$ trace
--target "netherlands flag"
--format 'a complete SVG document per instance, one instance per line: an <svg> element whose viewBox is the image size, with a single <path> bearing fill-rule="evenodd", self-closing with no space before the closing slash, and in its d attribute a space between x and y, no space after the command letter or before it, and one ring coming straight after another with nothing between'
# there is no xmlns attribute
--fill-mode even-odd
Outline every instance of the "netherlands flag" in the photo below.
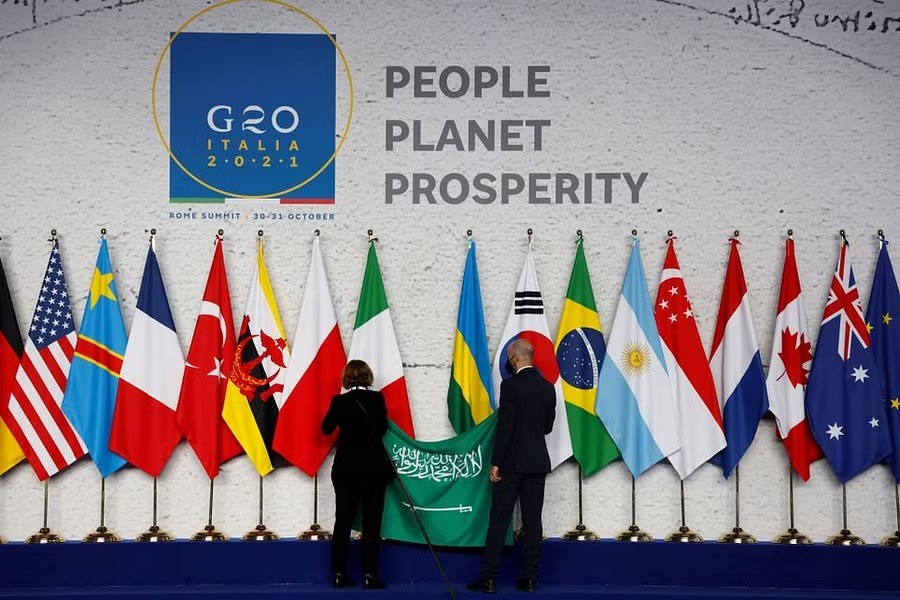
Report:
<svg viewBox="0 0 900 600"><path fill-rule="evenodd" d="M152 240L147 256L135 314L121 369L109 446L111 450L151 476L157 477L183 435L176 421L176 413L184 369L184 360L156 256Z"/></svg>
<svg viewBox="0 0 900 600"><path fill-rule="evenodd" d="M713 460L722 466L725 477L729 477L754 439L759 421L768 409L768 402L759 349L755 334L745 280L738 247L740 242L732 237L730 253L710 358L710 364L723 417L727 446Z"/></svg>

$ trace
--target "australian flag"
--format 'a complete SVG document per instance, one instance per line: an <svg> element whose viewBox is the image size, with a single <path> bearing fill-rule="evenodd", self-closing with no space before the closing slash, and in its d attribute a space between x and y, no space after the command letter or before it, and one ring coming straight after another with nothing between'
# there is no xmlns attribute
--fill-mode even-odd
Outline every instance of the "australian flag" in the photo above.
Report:
<svg viewBox="0 0 900 600"><path fill-rule="evenodd" d="M837 268L832 280L807 387L807 411L811 428L815 438L839 479L844 483L886 457L891 453L888 421L883 398L883 387L861 305L860 296L848 255L848 246L845 242L841 248Z"/></svg>
<svg viewBox="0 0 900 600"><path fill-rule="evenodd" d="M878 260L866 315L866 326L869 332L877 369L880 374L884 391L882 398L888 417L889 431L894 451L890 458L890 464L896 481L900 482L900 319L900 294L887 247L887 242L883 241Z"/></svg>

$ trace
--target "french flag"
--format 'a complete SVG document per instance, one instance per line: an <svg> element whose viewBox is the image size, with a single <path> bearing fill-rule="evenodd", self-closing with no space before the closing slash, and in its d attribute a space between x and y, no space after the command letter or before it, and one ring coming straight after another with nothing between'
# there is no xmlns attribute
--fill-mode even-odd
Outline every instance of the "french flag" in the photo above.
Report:
<svg viewBox="0 0 900 600"><path fill-rule="evenodd" d="M724 477L729 477L754 439L759 421L768 409L768 400L759 349L755 334L745 280L738 247L740 242L732 237L730 254L710 357L710 364L723 417L727 445L715 458L715 463L722 465Z"/></svg>
<svg viewBox="0 0 900 600"><path fill-rule="evenodd" d="M109 445L112 451L153 477L159 476L166 462L182 437L176 418L176 413L184 369L184 361L155 252L154 241L151 242L146 261L135 314L121 369Z"/></svg>

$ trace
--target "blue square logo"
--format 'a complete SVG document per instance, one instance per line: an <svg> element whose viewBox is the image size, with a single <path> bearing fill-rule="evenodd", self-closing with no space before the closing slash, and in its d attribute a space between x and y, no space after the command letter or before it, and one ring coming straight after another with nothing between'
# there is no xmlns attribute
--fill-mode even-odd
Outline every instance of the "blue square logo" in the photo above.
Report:
<svg viewBox="0 0 900 600"><path fill-rule="evenodd" d="M325 34L255 34L181 33L171 43L170 144L173 157L170 162L170 202L222 202L227 198L276 198L287 204L334 204L335 108L335 45Z"/></svg>

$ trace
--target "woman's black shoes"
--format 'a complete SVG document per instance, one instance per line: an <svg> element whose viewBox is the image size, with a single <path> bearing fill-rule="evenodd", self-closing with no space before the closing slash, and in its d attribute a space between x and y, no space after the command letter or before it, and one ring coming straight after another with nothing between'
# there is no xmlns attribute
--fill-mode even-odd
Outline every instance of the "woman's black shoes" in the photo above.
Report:
<svg viewBox="0 0 900 600"><path fill-rule="evenodd" d="M350 580L342 573L335 573L333 580L333 588L340 589L346 587L352 587L354 584L354 582Z"/></svg>
<svg viewBox="0 0 900 600"><path fill-rule="evenodd" d="M374 575L366 574L363 579L363 589L384 589L388 587L386 583L381 579Z"/></svg>

